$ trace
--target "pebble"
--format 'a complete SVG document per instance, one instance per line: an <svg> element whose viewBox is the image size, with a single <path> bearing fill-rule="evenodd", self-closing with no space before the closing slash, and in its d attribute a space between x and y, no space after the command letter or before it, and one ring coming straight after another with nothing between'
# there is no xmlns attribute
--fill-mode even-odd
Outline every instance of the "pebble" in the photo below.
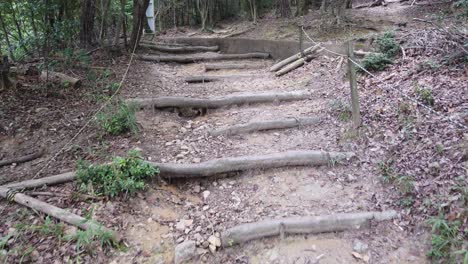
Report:
<svg viewBox="0 0 468 264"><path fill-rule="evenodd" d="M201 189L200 185L196 185L193 187L193 191L196 193L200 193Z"/></svg>
<svg viewBox="0 0 468 264"><path fill-rule="evenodd" d="M221 240L220 238L215 236L216 235L211 235L208 239L207 241L211 244L209 245L214 245L216 247L220 247L221 245Z"/></svg>
<svg viewBox="0 0 468 264"><path fill-rule="evenodd" d="M206 201L210 194L210 191L207 190L202 193L203 195L203 199Z"/></svg>
<svg viewBox="0 0 468 264"><path fill-rule="evenodd" d="M364 253L368 251L368 244L364 243L361 241L356 239L356 240L353 241L353 250L359 253Z"/></svg>

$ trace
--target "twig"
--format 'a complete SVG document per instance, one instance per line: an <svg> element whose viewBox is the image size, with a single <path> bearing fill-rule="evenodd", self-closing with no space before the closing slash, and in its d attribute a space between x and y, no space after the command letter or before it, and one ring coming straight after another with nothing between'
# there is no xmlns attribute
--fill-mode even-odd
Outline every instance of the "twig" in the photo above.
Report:
<svg viewBox="0 0 468 264"><path fill-rule="evenodd" d="M41 149L41 150L35 153L23 156L16 158L14 158L7 160L0 161L0 167L9 165L15 163L15 164L27 162L41 157L43 154L43 149Z"/></svg>

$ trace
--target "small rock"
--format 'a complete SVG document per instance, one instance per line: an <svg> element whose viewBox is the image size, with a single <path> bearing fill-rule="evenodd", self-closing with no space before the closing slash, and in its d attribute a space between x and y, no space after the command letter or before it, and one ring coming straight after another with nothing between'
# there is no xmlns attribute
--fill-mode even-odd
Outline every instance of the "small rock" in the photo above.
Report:
<svg viewBox="0 0 468 264"><path fill-rule="evenodd" d="M176 246L175 251L175 257L174 261L176 264L183 263L184 263L190 260L194 257L196 256L196 245L195 241L189 240L188 240Z"/></svg>
<svg viewBox="0 0 468 264"><path fill-rule="evenodd" d="M364 253L368 251L368 244L366 244L361 241L356 239L356 240L353 241L353 250L359 253Z"/></svg>
<svg viewBox="0 0 468 264"><path fill-rule="evenodd" d="M205 211L209 210L210 206L209 208L209 205L204 205L206 206L203 206L202 210Z"/></svg>
<svg viewBox="0 0 468 264"><path fill-rule="evenodd" d="M176 241L177 245L178 244L182 243L185 239L184 237L179 237Z"/></svg>
<svg viewBox="0 0 468 264"><path fill-rule="evenodd" d="M215 247L220 247L221 245L221 240L220 238L213 235L211 235L208 239L207 241L212 245L217 246Z"/></svg>
<svg viewBox="0 0 468 264"><path fill-rule="evenodd" d="M198 233L197 232L194 236L194 239L197 241L202 241L203 239L203 237Z"/></svg>
<svg viewBox="0 0 468 264"><path fill-rule="evenodd" d="M176 230L180 231L184 231L185 229L185 222L183 221L179 221L176 225L176 227L175 225Z"/></svg>
<svg viewBox="0 0 468 264"><path fill-rule="evenodd" d="M203 243L201 244L203 248L208 248L210 244L209 243L208 241L203 241L205 242L201 242Z"/></svg>
<svg viewBox="0 0 468 264"><path fill-rule="evenodd" d="M73 237L75 236L77 231L77 227L73 226L68 226L64 231L64 235L67 237Z"/></svg>
<svg viewBox="0 0 468 264"><path fill-rule="evenodd" d="M211 244L210 243L209 248L210 251L213 255L216 251L216 246Z"/></svg>
<svg viewBox="0 0 468 264"><path fill-rule="evenodd" d="M181 133L186 133L187 131L188 130L184 127L181 127L180 130Z"/></svg>
<svg viewBox="0 0 468 264"><path fill-rule="evenodd" d="M200 193L201 189L200 185L196 185L193 187L193 191L196 193Z"/></svg>
<svg viewBox="0 0 468 264"><path fill-rule="evenodd" d="M192 225L194 220L192 219L184 219L186 220L182 220L184 221L184 225L187 226L191 226Z"/></svg>
<svg viewBox="0 0 468 264"><path fill-rule="evenodd" d="M200 163L201 161L201 159L199 158L195 158L191 161L193 161L193 163Z"/></svg>
<svg viewBox="0 0 468 264"><path fill-rule="evenodd" d="M207 190L202 193L203 195L203 199L206 201L210 194L210 191Z"/></svg>

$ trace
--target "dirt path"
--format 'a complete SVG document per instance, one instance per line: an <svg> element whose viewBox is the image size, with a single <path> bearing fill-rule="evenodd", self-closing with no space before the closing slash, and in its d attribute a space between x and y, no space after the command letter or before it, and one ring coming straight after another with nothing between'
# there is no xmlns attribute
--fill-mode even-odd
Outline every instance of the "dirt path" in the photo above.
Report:
<svg viewBox="0 0 468 264"><path fill-rule="evenodd" d="M199 84L184 84L183 76L203 74L203 64L176 65L139 62L136 71L139 78L131 78L130 86L139 87L136 91L128 92L127 97L147 97L169 95L204 97L246 92L287 91L310 91L313 95L312 100L233 107L210 111L207 115L190 118L181 117L172 112L146 110L137 115L143 129L137 147L142 149L148 160L166 162L195 163L215 158L253 154L263 154L292 150L357 151L358 159L345 164L315 168L289 168L247 172L191 181L180 181L156 185L145 195L133 201L135 215L122 216L132 225L127 228L127 234L131 248L127 253L122 253L114 261L118 263L125 263L131 259L146 263L165 263L172 260L175 245L187 240L197 241L199 259L193 262L222 263L361 263L368 257L371 263L422 263L426 262L421 237L410 237L398 225L398 220L378 224L369 229L343 233L303 236L290 236L283 240L274 238L251 242L244 245L222 250L213 255L207 249L206 241L209 236L241 223L288 216L301 216L389 209L380 198L380 181L371 173L370 163L352 135L347 134L348 124L338 120L331 110L336 102L336 94L346 94L348 89L342 71L335 73L337 62L322 56L305 67L278 79L266 70L272 61L250 61L259 65L258 70L234 71L220 71L211 74L251 73L260 77ZM303 116L324 118L321 124L296 128L222 137L212 137L206 134L210 129L254 121ZM355 258L351 252L358 252L364 259Z"/></svg>

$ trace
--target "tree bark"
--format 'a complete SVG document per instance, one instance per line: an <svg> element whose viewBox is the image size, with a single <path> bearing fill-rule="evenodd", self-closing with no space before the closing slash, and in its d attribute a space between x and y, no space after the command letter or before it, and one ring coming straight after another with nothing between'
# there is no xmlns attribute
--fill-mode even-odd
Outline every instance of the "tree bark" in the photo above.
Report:
<svg viewBox="0 0 468 264"><path fill-rule="evenodd" d="M218 81L227 80L246 78L255 78L262 77L262 75L254 74L237 74L235 75L212 75L208 76L206 75L194 76L190 76L185 78L185 82L190 83L201 83Z"/></svg>
<svg viewBox="0 0 468 264"><path fill-rule="evenodd" d="M242 224L226 230L221 235L222 247L228 247L254 240L279 235L282 237L288 234L311 234L329 232L335 232L358 229L365 227L370 227L371 220L378 221L390 220L394 218L398 215L396 211L385 211L383 212L344 213L332 215L300 217L293 217L287 218L266 220L247 224Z"/></svg>
<svg viewBox="0 0 468 264"><path fill-rule="evenodd" d="M12 48L11 43L8 35L8 31L2 15L2 13L0 10L0 24L2 28L2 31L5 38L6 43L8 47L9 55L10 53L10 58L14 61L15 59L13 51L13 46Z"/></svg>
<svg viewBox="0 0 468 264"><path fill-rule="evenodd" d="M140 44L140 47L151 49L163 52L172 53L182 53L201 52L215 52L219 50L219 46L187 46L175 47L160 45L149 44L143 43L145 44Z"/></svg>
<svg viewBox="0 0 468 264"><path fill-rule="evenodd" d="M81 30L79 36L80 34L80 42L82 46L87 47L92 46L94 43L94 30L95 6L95 0L83 0L82 6L81 19Z"/></svg>
<svg viewBox="0 0 468 264"><path fill-rule="evenodd" d="M296 91L294 92L272 93L260 93L246 94L230 95L222 97L217 97L205 99L185 97L167 97L145 98L141 98L127 99L126 102L136 104L142 108L148 107L159 108L168 108L172 107L179 108L207 108L212 109L235 105L258 103L268 103L278 101L293 101L309 99L311 94L307 92Z"/></svg>
<svg viewBox="0 0 468 264"><path fill-rule="evenodd" d="M281 17L284 18L290 17L291 15L291 11L289 3L289 0L276 0L276 14Z"/></svg>
<svg viewBox="0 0 468 264"><path fill-rule="evenodd" d="M11 88L13 85L9 78L9 73L10 67L9 63L8 58L7 56L2 56L0 51L0 58L2 58L2 61L0 61L0 91L2 90ZM1 160L0 162L0 167L1 165Z"/></svg>
<svg viewBox="0 0 468 264"><path fill-rule="evenodd" d="M133 0L134 5L133 10L133 21L131 37L130 42L130 47L132 52L135 47L139 44L146 21L146 11L149 5L149 0Z"/></svg>

